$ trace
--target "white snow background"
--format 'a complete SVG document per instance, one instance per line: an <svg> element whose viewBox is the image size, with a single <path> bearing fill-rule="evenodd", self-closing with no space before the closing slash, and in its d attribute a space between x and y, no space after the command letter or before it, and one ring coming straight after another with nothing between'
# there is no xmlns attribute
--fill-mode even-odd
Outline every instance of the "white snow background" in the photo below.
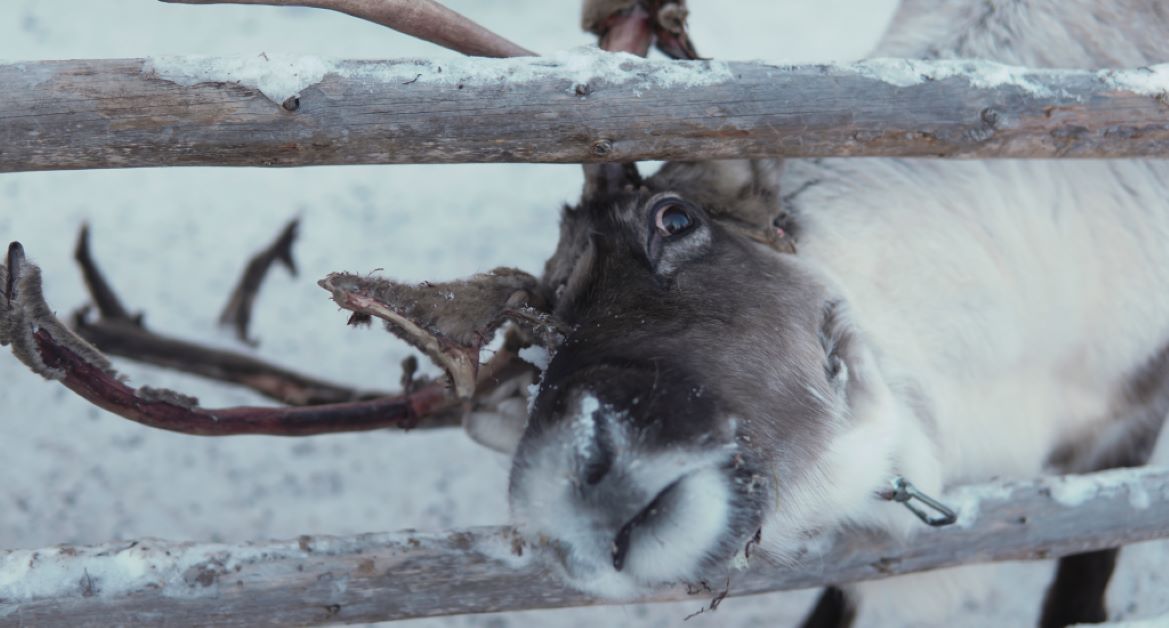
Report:
<svg viewBox="0 0 1169 628"><path fill-rule="evenodd" d="M63 315L87 301L71 252L79 225L90 222L95 256L130 309L146 311L146 324L160 332L249 352L216 327L215 319L248 256L269 242L288 218L302 216L302 235L294 251L302 273L296 279L275 268L260 295L252 326L262 345L254 353L278 363L360 387L394 388L407 347L379 329L354 330L314 281L332 270L384 271L406 280L448 279L507 264L537 273L556 242L558 207L578 196L580 167L539 165L337 166L303 169L189 168L0 174L0 244L17 238L45 272L47 299ZM288 439L266 437L202 438L152 430L93 408L57 384L43 382L5 352L0 359L0 548L30 548L144 537L233 542L246 540L504 523L507 460L475 445L458 431L401 433L393 431ZM11 60L279 53L343 58L450 57L454 54L345 15L316 10L242 6L187 6L121 0L5 0L0 5L0 58ZM798 62L858 59L874 45L891 14L894 0L752 0L732 3L692 0L692 33L701 54L720 59L762 58ZM543 54L592 42L578 28L578 2L449 0L450 7ZM684 602L401 621L400 626L675 626L701 604ZM984 594L954 593L968 598L946 622L954 626L1032 625L1050 569L1050 563L985 568L984 575L1001 583ZM1123 618L1169 612L1169 583L1161 573L1169 557L1163 543L1127 552L1112 591L1113 607ZM686 626L777 626L793 624L810 607L813 592L728 599L717 612L695 617ZM135 384L168 387L197 395L207 407L266 403L250 392L114 359ZM860 626L903 626L909 618L861 614Z"/></svg>

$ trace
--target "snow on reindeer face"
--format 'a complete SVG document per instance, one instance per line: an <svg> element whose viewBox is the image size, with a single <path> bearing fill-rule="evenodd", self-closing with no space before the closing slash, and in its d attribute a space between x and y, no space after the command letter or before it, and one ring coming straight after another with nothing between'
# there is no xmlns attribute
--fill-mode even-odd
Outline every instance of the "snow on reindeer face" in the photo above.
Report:
<svg viewBox="0 0 1169 628"><path fill-rule="evenodd" d="M560 246L547 266L544 282L557 317L572 329L546 369L511 471L510 499L515 519L526 531L551 539L568 578L579 588L619 597L653 584L700 579L724 568L753 538L789 488L799 485L842 417L837 363L824 344L825 297L795 261L725 225L719 208L697 202L673 180L666 190L659 176L649 181L587 189L581 206L564 210Z"/></svg>

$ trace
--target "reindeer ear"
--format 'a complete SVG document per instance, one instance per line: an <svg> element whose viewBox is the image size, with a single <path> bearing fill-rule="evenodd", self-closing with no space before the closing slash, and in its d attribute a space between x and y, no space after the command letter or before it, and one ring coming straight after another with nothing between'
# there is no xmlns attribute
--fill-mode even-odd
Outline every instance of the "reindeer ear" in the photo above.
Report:
<svg viewBox="0 0 1169 628"><path fill-rule="evenodd" d="M825 305L819 333L819 338L825 354L825 375L833 389L841 394L845 394L850 379L849 366L851 359L852 332L846 319L843 307L839 302L833 301Z"/></svg>
<svg viewBox="0 0 1169 628"><path fill-rule="evenodd" d="M627 163L591 163L583 165L585 180L582 196L582 204L618 194L623 191L636 189L642 185L642 179L635 162Z"/></svg>
<svg viewBox="0 0 1169 628"><path fill-rule="evenodd" d="M824 304L819 329L819 339L823 348L825 377L831 389L838 397L854 407L865 398L871 399L875 391L868 382L879 380L875 359L860 338L864 334L854 324L848 306L841 301L833 300Z"/></svg>

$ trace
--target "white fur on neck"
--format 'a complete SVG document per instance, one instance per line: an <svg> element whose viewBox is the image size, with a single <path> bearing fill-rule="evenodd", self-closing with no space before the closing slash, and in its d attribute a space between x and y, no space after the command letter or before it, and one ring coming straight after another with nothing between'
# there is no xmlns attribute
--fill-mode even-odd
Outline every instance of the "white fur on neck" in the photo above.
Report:
<svg viewBox="0 0 1169 628"><path fill-rule="evenodd" d="M914 515L879 498L878 491L887 487L894 476L905 476L926 493L940 493L942 486L943 472L937 457L937 446L929 437L929 426L922 424L921 417L896 396L885 381L868 350L860 347L848 376L864 379L864 399L850 408L847 422L807 477L779 488L780 499L775 511L763 528L764 547L777 556L788 556L811 533L832 531L837 524L846 523L881 529L902 537L907 536L921 523Z"/></svg>
<svg viewBox="0 0 1169 628"><path fill-rule="evenodd" d="M780 189L800 191L792 202L801 228L800 256L835 278L876 358L879 372L896 397L907 400L905 382L933 416L930 434L897 431L909 422L877 413L878 434L866 442L863 427L841 437L825 465L846 471L851 451L860 468L867 444L889 438L900 443L893 457L905 475L929 494L953 483L1037 475L1060 442L1091 437L1113 416L1119 389L1169 337L1169 163L1128 161L1005 161L969 162L883 159L787 161ZM1033 67L1135 67L1169 60L1168 15L1152 0L1101 3L1094 0L905 0L876 56L920 58L970 57ZM880 605L902 606L910 598L931 602L932 610L915 607L923 625L938 625L961 598L977 598L997 566L950 570L861 584L863 617L880 616ZM906 513L898 506L866 500L846 517L895 532L903 530ZM832 500L858 492L853 486L834 486Z"/></svg>

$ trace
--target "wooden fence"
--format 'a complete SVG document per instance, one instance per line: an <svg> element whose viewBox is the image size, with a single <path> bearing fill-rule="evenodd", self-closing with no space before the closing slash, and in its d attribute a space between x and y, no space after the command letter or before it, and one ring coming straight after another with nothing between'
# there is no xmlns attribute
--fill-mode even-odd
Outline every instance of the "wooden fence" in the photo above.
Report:
<svg viewBox="0 0 1169 628"><path fill-rule="evenodd" d="M511 528L496 527L429 533L411 531L343 537L303 537L290 541L229 545L145 540L98 546L0 552L0 626L143 624L244 626L368 622L438 615L591 605L604 602L570 589L551 573L550 551L524 542ZM1169 468L1150 468L967 487L945 496L961 513L957 525L920 531L908 543L884 537L847 536L808 550L798 564L778 565L756 552L747 569L729 573L730 596L852 582L969 563L1048 558L1169 536ZM647 595L640 602L694 598L696 610L720 591L681 586Z"/></svg>
<svg viewBox="0 0 1169 628"><path fill-rule="evenodd" d="M548 57L430 61L324 61L313 58L174 58L27 62L0 65L5 98L0 99L0 172L84 168L118 168L188 165L249 166L485 162L565 162L762 157L893 156L964 157L1133 157L1169 155L1169 65L1117 71L1028 70L988 62L873 60L851 65L780 66L757 63L650 61L630 56L579 52Z"/></svg>

